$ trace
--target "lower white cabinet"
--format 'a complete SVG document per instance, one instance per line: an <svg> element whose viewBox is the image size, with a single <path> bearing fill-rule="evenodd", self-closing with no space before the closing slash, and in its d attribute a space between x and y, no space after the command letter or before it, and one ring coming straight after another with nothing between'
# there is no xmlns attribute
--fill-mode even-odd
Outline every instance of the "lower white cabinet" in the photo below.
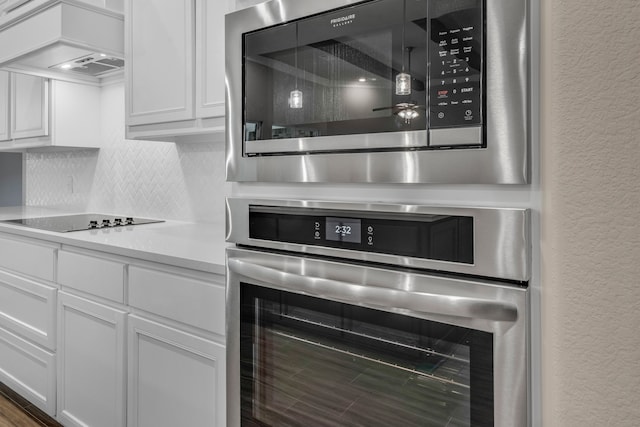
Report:
<svg viewBox="0 0 640 427"><path fill-rule="evenodd" d="M126 312L119 309L82 298L60 291L58 298L58 362L57 401L58 419L66 426L114 427L126 425L126 353L125 349L126 331Z"/></svg>
<svg viewBox="0 0 640 427"><path fill-rule="evenodd" d="M19 336L0 327L0 381L27 399L33 404L51 416L55 416L56 404L56 361L55 354L38 346Z"/></svg>
<svg viewBox="0 0 640 427"><path fill-rule="evenodd" d="M51 351L55 351L56 311L56 300L57 288L22 276L4 271L0 268L0 326L25 338Z"/></svg>
<svg viewBox="0 0 640 427"><path fill-rule="evenodd" d="M224 278L218 275L32 239L21 238L0 234L0 380L65 426L102 427L226 427L226 353L224 343Z"/></svg>
<svg viewBox="0 0 640 427"><path fill-rule="evenodd" d="M56 246L43 241L1 235L0 240L0 381L27 399L33 404L51 416L56 416L56 297L58 289L53 282L56 250Z"/></svg>
<svg viewBox="0 0 640 427"><path fill-rule="evenodd" d="M128 427L225 426L225 346L135 315L130 315L128 325L129 360L128 413Z"/></svg>

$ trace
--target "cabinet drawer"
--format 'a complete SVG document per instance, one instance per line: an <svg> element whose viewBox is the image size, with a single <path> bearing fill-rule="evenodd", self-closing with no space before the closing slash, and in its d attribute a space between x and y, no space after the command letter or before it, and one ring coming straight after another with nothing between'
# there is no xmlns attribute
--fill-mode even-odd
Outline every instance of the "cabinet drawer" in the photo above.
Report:
<svg viewBox="0 0 640 427"><path fill-rule="evenodd" d="M222 335L225 333L225 286L222 278L217 281L213 275L211 282L170 273L140 267L131 265L129 269L129 305L137 308Z"/></svg>
<svg viewBox="0 0 640 427"><path fill-rule="evenodd" d="M51 350L55 350L55 341L56 319L55 315L56 297L56 288L38 283L15 275L0 271L0 326L1 326Z"/></svg>
<svg viewBox="0 0 640 427"><path fill-rule="evenodd" d="M0 381L18 393L51 416L55 416L56 394L56 372L55 355L1 328L0 329Z"/></svg>
<svg viewBox="0 0 640 427"><path fill-rule="evenodd" d="M124 303L124 273L125 265L121 263L88 255L65 251L60 251L58 258L58 282L64 287L68 287L108 299L120 303Z"/></svg>
<svg viewBox="0 0 640 427"><path fill-rule="evenodd" d="M14 238L0 237L0 267L6 268L11 270L42 279L50 281L54 281L54 275L55 255L56 247L43 244L34 243L31 241Z"/></svg>

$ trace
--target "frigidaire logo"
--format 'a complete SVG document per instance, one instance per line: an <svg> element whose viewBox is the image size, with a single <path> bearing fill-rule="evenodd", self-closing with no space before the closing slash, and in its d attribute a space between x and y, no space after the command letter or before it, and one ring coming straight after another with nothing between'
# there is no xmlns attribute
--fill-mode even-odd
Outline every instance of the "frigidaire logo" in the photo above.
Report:
<svg viewBox="0 0 640 427"><path fill-rule="evenodd" d="M337 18L331 19L330 23L334 28L340 26L347 25L352 23L356 16L355 14L351 14L349 15L344 16Z"/></svg>

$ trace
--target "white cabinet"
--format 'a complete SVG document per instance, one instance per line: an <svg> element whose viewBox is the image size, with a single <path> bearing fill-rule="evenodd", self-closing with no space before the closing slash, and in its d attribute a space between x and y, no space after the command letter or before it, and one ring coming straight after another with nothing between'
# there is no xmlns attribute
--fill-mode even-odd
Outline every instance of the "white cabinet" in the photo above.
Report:
<svg viewBox="0 0 640 427"><path fill-rule="evenodd" d="M0 381L20 394L36 406L54 417L56 408L56 315L55 311L57 288L51 282L54 278L54 268L57 245L32 239L1 235L0 240Z"/></svg>
<svg viewBox="0 0 640 427"><path fill-rule="evenodd" d="M100 88L92 85L53 80L26 74L1 71L0 76L0 150L18 150L30 148L52 147L59 148L96 148L100 146ZM4 79L8 79L8 90ZM9 126L4 127L5 118Z"/></svg>
<svg viewBox="0 0 640 427"><path fill-rule="evenodd" d="M225 62L224 47L224 29L225 2L218 0L197 0L196 5L196 36L195 40L196 52L196 117L219 117L225 115L225 89L224 85L225 71L224 66Z"/></svg>
<svg viewBox="0 0 640 427"><path fill-rule="evenodd" d="M127 20L125 32L125 72L127 137L140 139L183 140L199 135L223 139L225 106L224 101L224 15L227 10L226 3L218 0L183 0L170 2L159 0L128 0L125 5Z"/></svg>
<svg viewBox="0 0 640 427"><path fill-rule="evenodd" d="M119 303L124 303L124 287L125 265L121 262L116 261L79 252L73 252L64 250L59 252L58 259L58 282L66 289L70 288Z"/></svg>
<svg viewBox="0 0 640 427"><path fill-rule="evenodd" d="M55 416L56 402L56 383L55 354L34 344L18 335L0 327L0 381L15 391L51 416Z"/></svg>
<svg viewBox="0 0 640 427"><path fill-rule="evenodd" d="M135 426L172 427L177 425L224 427L226 418L225 375L225 278L220 275L13 235L0 232L0 380L66 426L102 427Z"/></svg>
<svg viewBox="0 0 640 427"><path fill-rule="evenodd" d="M116 308L101 304L60 291L59 295L58 370L57 393L57 405L58 419L66 426L112 427L125 425L126 380L125 326L127 313Z"/></svg>
<svg viewBox="0 0 640 427"><path fill-rule="evenodd" d="M156 265L141 265L131 264L129 269L128 303L137 314L129 317L129 352L128 425L140 427L169 427L177 425L194 426L225 426L226 415L225 396L225 346L215 340L223 341L225 332L225 281L221 276Z"/></svg>
<svg viewBox="0 0 640 427"><path fill-rule="evenodd" d="M129 305L160 316L222 336L225 334L225 286L224 277L208 275L204 277L190 277L181 270L165 271L131 264L129 268Z"/></svg>
<svg viewBox="0 0 640 427"><path fill-rule="evenodd" d="M30 75L0 71L0 141L23 138L47 136L49 128L48 123L48 80L44 78ZM6 141L0 145L1 146L7 145Z"/></svg>
<svg viewBox="0 0 640 427"><path fill-rule="evenodd" d="M58 245L38 240L3 234L0 237L0 267L8 270L48 281L54 281L56 253Z"/></svg>
<svg viewBox="0 0 640 427"><path fill-rule="evenodd" d="M49 81L44 78L26 74L12 73L5 71L0 71L0 148L11 148L14 144L9 140L36 137L46 137L49 132Z"/></svg>
<svg viewBox="0 0 640 427"><path fill-rule="evenodd" d="M24 337L50 350L55 350L56 316L56 295L57 291L55 287L0 270L0 326Z"/></svg>
<svg viewBox="0 0 640 427"><path fill-rule="evenodd" d="M10 73L6 71L0 70L0 142L10 139L9 131L10 125L10 117L9 113L10 109L9 103L10 85Z"/></svg>
<svg viewBox="0 0 640 427"><path fill-rule="evenodd" d="M111 426L225 426L225 348L224 344L225 322L225 285L223 276L65 246L58 253L57 283L62 287L58 294L58 343L57 418L66 425ZM124 324L128 324L128 351L123 354L125 346Z"/></svg>
<svg viewBox="0 0 640 427"><path fill-rule="evenodd" d="M129 321L129 354L128 427L225 426L225 349L222 345L170 327L131 314Z"/></svg>
<svg viewBox="0 0 640 427"><path fill-rule="evenodd" d="M49 80L38 76L16 73L11 73L11 86L10 101L12 114L10 132L13 139L48 136L49 131L49 110L48 97L49 93L48 86Z"/></svg>

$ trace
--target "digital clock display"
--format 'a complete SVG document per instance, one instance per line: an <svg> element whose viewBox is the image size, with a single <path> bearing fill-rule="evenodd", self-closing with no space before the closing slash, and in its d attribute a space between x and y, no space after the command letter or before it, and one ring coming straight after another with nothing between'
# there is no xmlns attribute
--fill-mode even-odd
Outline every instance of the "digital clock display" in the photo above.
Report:
<svg viewBox="0 0 640 427"><path fill-rule="evenodd" d="M361 219L346 218L328 217L326 219L326 240L332 241L347 242L361 244Z"/></svg>

